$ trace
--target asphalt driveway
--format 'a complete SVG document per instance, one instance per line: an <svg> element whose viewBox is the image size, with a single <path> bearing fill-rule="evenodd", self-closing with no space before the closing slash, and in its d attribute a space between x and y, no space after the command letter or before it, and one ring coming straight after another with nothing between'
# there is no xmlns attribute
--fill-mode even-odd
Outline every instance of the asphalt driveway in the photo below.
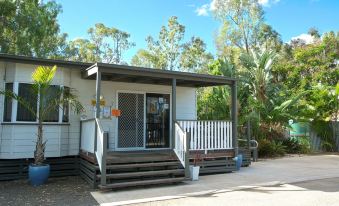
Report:
<svg viewBox="0 0 339 206"><path fill-rule="evenodd" d="M238 172L225 174L202 176L199 181L193 182L190 181L185 183L173 186L166 186L107 192L102 192L96 191L91 193L100 204L105 206L126 204L145 205L226 205L252 205L257 202L263 205L339 205L338 184L339 186L339 155L307 155L303 156L284 157L280 159L259 161L247 168L243 168ZM309 202L301 202L310 195ZM300 201L296 201L295 197L299 197ZM313 187L319 185L319 188Z"/></svg>

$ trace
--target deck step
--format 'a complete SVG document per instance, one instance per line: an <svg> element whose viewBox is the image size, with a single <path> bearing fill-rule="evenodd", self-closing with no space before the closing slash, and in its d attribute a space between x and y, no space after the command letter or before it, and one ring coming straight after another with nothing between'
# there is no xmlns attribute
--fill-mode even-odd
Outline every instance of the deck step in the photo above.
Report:
<svg viewBox="0 0 339 206"><path fill-rule="evenodd" d="M105 185L99 185L97 186L101 189L112 189L129 187L138 186L152 185L161 184L177 183L182 182L185 180L185 177L179 177L175 178L166 178L162 179L146 180L137 181L127 182L113 183Z"/></svg>
<svg viewBox="0 0 339 206"><path fill-rule="evenodd" d="M107 164L106 169L112 169L110 170L117 169L126 169L141 168L154 167L171 166L179 166L182 164L178 161L168 161L166 162L162 162L144 163L138 163L126 164L122 164L108 165ZM97 169L99 169L99 166L96 166Z"/></svg>
<svg viewBox="0 0 339 206"><path fill-rule="evenodd" d="M157 156L150 156L152 155L147 156L139 155L140 156L134 155L130 155L132 156L127 156L122 158L118 156L111 156L107 157L107 164L114 164L133 163L140 163L155 162L170 161L174 161L178 159L174 156L167 155Z"/></svg>
<svg viewBox="0 0 339 206"><path fill-rule="evenodd" d="M106 174L106 178L109 179L118 179L127 178L140 177L159 176L164 175L168 175L177 174L175 175L182 174L183 176L184 172L184 169L173 169L171 170L164 170L148 171L136 172L132 172L118 173ZM97 178L101 178L101 175L97 175Z"/></svg>

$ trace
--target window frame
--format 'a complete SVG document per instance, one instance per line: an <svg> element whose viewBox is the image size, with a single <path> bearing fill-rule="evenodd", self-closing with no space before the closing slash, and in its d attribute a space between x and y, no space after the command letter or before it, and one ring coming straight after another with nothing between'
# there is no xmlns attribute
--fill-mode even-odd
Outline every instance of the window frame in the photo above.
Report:
<svg viewBox="0 0 339 206"><path fill-rule="evenodd" d="M3 96L3 110L2 117L3 122L11 122L12 120L12 114L13 110L12 105L13 107L13 101L12 99L8 99L8 97L7 96ZM13 93L14 87L14 83L4 83L4 86L5 90L8 90L8 86L6 85L11 84L11 89L10 89ZM10 111L8 112L5 110L10 109ZM8 113L8 117L7 115Z"/></svg>
<svg viewBox="0 0 339 206"><path fill-rule="evenodd" d="M13 99L12 102L11 121L4 121L4 117L5 109L4 104L5 106L5 98L3 98L3 105L2 124L25 124L29 125L34 124L38 124L38 118L34 121L18 121L17 118L18 105L18 101ZM57 122L53 122L47 121L48 122L43 122L43 124L51 125L62 124L69 124L70 114L70 109L68 109L68 121L63 121L63 105L59 105L58 110L58 120ZM27 82L21 81L19 82L15 81L9 82L4 82L4 88L5 88L7 83L12 83L13 85L13 92L18 95L19 91L19 84L32 84L32 82ZM51 85L54 86L58 86L59 88L63 88L67 86L61 85ZM37 111L39 107L39 102L37 98ZM38 94L39 98L40 94ZM70 107L70 105L67 106Z"/></svg>

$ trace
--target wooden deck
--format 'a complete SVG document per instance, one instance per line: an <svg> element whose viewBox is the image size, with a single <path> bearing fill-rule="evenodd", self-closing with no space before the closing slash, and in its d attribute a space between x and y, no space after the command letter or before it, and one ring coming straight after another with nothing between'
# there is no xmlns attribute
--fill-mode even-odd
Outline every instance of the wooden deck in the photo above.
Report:
<svg viewBox="0 0 339 206"><path fill-rule="evenodd" d="M154 162L167 160L171 160L175 161L178 159L172 150L146 150L144 151L112 151L108 152L107 157L107 164L133 163L144 162ZM200 158L205 159L223 158L221 157L229 158L234 158L234 150L222 150L208 151L207 155L204 151L198 150L200 151L190 151L190 159L194 159L197 154L198 154ZM95 164L97 164L94 154L86 152L81 151L79 156Z"/></svg>
<svg viewBox="0 0 339 206"><path fill-rule="evenodd" d="M97 162L94 154L81 151L80 154L80 175L94 187L98 187L101 189L114 189L137 186L156 185L160 184L179 183L185 180L185 174L183 167L175 154L172 150L146 150L144 151L132 151L120 152L110 151L107 155L106 173L107 185L100 185L100 180L101 176ZM202 151L190 151L190 161L192 165L195 157L199 154L201 170L201 174L209 174L229 172L235 171L235 163L233 160L234 154L234 150L226 150L224 151L210 151L206 154Z"/></svg>

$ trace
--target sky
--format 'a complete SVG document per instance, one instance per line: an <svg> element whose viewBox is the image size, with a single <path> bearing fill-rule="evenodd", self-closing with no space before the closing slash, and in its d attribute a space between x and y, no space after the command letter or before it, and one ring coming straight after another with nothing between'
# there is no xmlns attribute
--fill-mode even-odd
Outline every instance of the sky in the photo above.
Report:
<svg viewBox="0 0 339 206"><path fill-rule="evenodd" d="M145 38L149 35L157 37L162 25L166 25L170 16L177 16L179 23L186 26L185 41L188 41L193 35L202 38L207 45L207 50L215 55L215 50L214 37L220 25L218 21L213 18L211 11L213 8L213 0L56 0L57 3L61 4L63 12L59 15L58 20L61 28L61 32L68 33L69 40L80 38L88 38L87 30L96 23L103 23L109 27L114 27L127 32L131 34L131 39L137 45L124 54L124 61L129 62L133 55L141 48L146 48ZM265 10L265 21L272 26L275 30L279 32L284 42L288 42L292 38L307 33L308 29L315 26L322 33L332 30L339 31L339 0L258 0Z"/></svg>

